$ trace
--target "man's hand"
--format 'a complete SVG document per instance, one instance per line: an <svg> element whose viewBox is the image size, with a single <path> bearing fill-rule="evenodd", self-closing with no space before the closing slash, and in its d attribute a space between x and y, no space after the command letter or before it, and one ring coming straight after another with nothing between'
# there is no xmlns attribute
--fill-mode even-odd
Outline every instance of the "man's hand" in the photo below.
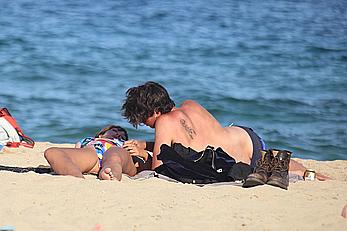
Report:
<svg viewBox="0 0 347 231"><path fill-rule="evenodd" d="M146 141L140 140L127 140L129 141L125 141L123 147L130 146L136 146L141 149L146 149Z"/></svg>
<svg viewBox="0 0 347 231"><path fill-rule="evenodd" d="M320 181L330 180L331 178L327 176L320 173L316 173L316 178Z"/></svg>
<svg viewBox="0 0 347 231"><path fill-rule="evenodd" d="M148 154L146 150L145 151L146 143L145 141L132 140L128 140L130 141L125 141L123 145L123 148L129 152L131 156L139 156L143 158L146 162L148 158Z"/></svg>

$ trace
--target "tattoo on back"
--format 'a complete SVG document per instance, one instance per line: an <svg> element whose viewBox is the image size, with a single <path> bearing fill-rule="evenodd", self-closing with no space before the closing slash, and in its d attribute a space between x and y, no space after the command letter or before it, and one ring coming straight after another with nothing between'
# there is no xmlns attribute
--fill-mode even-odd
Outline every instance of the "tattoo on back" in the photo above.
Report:
<svg viewBox="0 0 347 231"><path fill-rule="evenodd" d="M194 139L194 136L192 135L196 135L196 133L193 128L192 128L187 125L185 120L183 119L181 119L180 122L182 126L183 126L185 130L188 134L191 139Z"/></svg>

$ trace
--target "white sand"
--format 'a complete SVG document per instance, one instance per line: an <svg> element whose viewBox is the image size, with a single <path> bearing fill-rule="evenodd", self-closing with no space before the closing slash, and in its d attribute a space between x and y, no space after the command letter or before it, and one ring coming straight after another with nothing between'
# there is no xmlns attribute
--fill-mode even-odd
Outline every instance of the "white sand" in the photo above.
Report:
<svg viewBox="0 0 347 231"><path fill-rule="evenodd" d="M136 180L130 179L124 175L122 182L110 181L100 181L94 176L88 175L85 180L67 176L56 176L48 174L28 173L17 173L10 171L0 171L0 184L1 188L0 205L0 227L7 225L13 226L18 230L28 231L33 230L75 230L92 231L96 225L100 225L104 231L113 230L289 230L347 230L347 220L341 216L341 210L347 202L347 161L317 161L296 159L300 162L309 167L334 178L325 182L312 181L291 183L287 191L267 185L247 189L229 185L200 187L193 185L169 182L158 178L152 178L144 180ZM35 167L39 165L48 165L43 156L43 150L54 145L50 143L37 143L34 149L22 148L11 149L5 148L0 154L0 165L15 167ZM72 146L72 144L54 144L56 146Z"/></svg>

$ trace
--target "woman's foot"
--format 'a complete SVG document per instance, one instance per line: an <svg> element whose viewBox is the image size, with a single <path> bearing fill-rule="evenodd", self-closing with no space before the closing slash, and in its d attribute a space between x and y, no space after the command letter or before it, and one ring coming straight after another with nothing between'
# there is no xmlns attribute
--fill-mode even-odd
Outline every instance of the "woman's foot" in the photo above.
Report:
<svg viewBox="0 0 347 231"><path fill-rule="evenodd" d="M107 165L102 167L99 174L99 179L104 180L116 180L120 181L122 176L122 168L120 164L118 163L113 163L113 165L111 166Z"/></svg>
<svg viewBox="0 0 347 231"><path fill-rule="evenodd" d="M112 172L111 168L106 168L102 170L101 169L99 176L100 179L103 180L114 180L114 176Z"/></svg>
<svg viewBox="0 0 347 231"><path fill-rule="evenodd" d="M104 153L102 161L102 166L101 170L99 174L99 178L103 180L116 180L120 181L122 177L122 173L126 174L130 176L134 176L136 173L136 168L133 163L129 153L124 149L123 148L115 147L111 147Z"/></svg>

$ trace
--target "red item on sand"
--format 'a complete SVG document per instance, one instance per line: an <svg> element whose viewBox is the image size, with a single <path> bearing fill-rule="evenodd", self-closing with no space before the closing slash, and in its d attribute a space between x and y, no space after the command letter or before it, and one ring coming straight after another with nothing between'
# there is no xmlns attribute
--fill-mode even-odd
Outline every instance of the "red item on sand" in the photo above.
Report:
<svg viewBox="0 0 347 231"><path fill-rule="evenodd" d="M4 146L11 147L17 147L22 146L30 148L33 148L35 144L34 140L24 134L22 130L13 117L12 117L7 108L0 108L0 144L1 142Z"/></svg>

